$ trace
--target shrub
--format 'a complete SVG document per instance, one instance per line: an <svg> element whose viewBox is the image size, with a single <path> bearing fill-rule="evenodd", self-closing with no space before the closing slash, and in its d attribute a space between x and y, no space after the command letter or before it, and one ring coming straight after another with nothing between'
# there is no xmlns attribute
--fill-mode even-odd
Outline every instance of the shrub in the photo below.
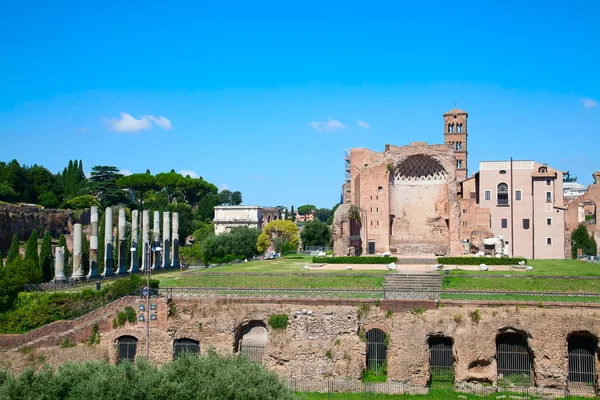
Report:
<svg viewBox="0 0 600 400"><path fill-rule="evenodd" d="M234 400L247 399L263 400L272 399L288 400L295 399L294 395L277 375L261 364L234 355L220 356L211 351L206 356L184 355L159 367L141 359L133 364L127 363L117 366L106 362L66 363L54 369L50 367L44 368L37 372L30 370L18 376L13 376L8 372L0 374L0 392L3 398L37 399L87 399L102 400L135 398L174 399L230 399Z"/></svg>
<svg viewBox="0 0 600 400"><path fill-rule="evenodd" d="M357 308L357 316L359 320L365 317L369 314L371 310L371 306L370 304L362 303Z"/></svg>
<svg viewBox="0 0 600 400"><path fill-rule="evenodd" d="M269 317L269 318L268 322L270 327L275 330L284 329L287 327L288 323L288 315L284 314L274 314Z"/></svg>
<svg viewBox="0 0 600 400"><path fill-rule="evenodd" d="M479 309L475 309L470 315L472 322L476 323L476 324L480 322L481 318L481 317Z"/></svg>
<svg viewBox="0 0 600 400"><path fill-rule="evenodd" d="M331 349L330 349L326 351L325 355L328 359L333 360L333 355Z"/></svg>
<svg viewBox="0 0 600 400"><path fill-rule="evenodd" d="M82 209L89 208L92 206L100 206L98 200L91 195L82 195L73 198L69 200L65 203L65 208L74 209Z"/></svg>
<svg viewBox="0 0 600 400"><path fill-rule="evenodd" d="M312 261L313 263L330 264L386 264L395 263L398 259L395 257L377 257L355 256L324 257L319 257L315 256Z"/></svg>
<svg viewBox="0 0 600 400"><path fill-rule="evenodd" d="M127 322L134 324L137 323L137 316L136 312L132 307L128 306L124 308L124 311L126 316Z"/></svg>
<svg viewBox="0 0 600 400"><path fill-rule="evenodd" d="M458 314L454 314L453 319L456 324L461 324L463 320L463 316L462 315L457 313Z"/></svg>
<svg viewBox="0 0 600 400"><path fill-rule="evenodd" d="M427 309L423 307L413 307L410 312L414 315L418 315L423 314L427 311Z"/></svg>
<svg viewBox="0 0 600 400"><path fill-rule="evenodd" d="M60 348L69 348L74 347L77 345L76 343L71 341L70 339L66 338L61 342Z"/></svg>
<svg viewBox="0 0 600 400"><path fill-rule="evenodd" d="M518 257L514 258L508 258L466 257L440 257L436 260L441 264L450 265L477 265L481 264L492 265L517 265L518 263L523 261L527 264L527 259Z"/></svg>
<svg viewBox="0 0 600 400"><path fill-rule="evenodd" d="M390 309L388 309L385 315L386 320L387 319L392 318L393 314L393 311Z"/></svg>
<svg viewBox="0 0 600 400"><path fill-rule="evenodd" d="M89 344L87 345L93 345L98 344L100 343L100 339L99 326L96 322L92 327L92 331L87 343Z"/></svg>

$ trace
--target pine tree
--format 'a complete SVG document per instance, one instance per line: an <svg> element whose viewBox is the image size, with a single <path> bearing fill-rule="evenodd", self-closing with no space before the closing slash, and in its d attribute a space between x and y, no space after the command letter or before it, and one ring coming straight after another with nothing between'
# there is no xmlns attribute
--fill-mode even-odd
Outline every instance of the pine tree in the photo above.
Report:
<svg viewBox="0 0 600 400"><path fill-rule="evenodd" d="M52 280L54 276L54 274L52 248L51 236L49 232L50 231L46 231L43 239L40 251L40 264L43 276L43 282L48 282Z"/></svg>
<svg viewBox="0 0 600 400"><path fill-rule="evenodd" d="M12 238L11 245L7 255L6 262L7 266L15 260L19 254L19 240L17 234L14 234Z"/></svg>
<svg viewBox="0 0 600 400"><path fill-rule="evenodd" d="M70 253L67 246L66 242L66 238L63 233L59 236L58 243L58 247L63 247L65 248L64 259L64 272L67 277L70 277L72 272L72 267L70 264Z"/></svg>
<svg viewBox="0 0 600 400"><path fill-rule="evenodd" d="M39 265L38 242L38 232L34 229L31 234L27 242L26 246L25 255L24 259L33 261L33 266L35 270L39 270Z"/></svg>

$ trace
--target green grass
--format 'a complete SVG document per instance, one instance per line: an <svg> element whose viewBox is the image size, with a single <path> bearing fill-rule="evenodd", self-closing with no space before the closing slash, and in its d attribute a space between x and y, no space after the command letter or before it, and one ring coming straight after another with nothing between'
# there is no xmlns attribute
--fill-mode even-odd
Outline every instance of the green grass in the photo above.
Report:
<svg viewBox="0 0 600 400"><path fill-rule="evenodd" d="M514 269L509 271L495 270L503 266L490 266L488 271L453 269L449 271L451 275L471 274L500 275L528 276L533 275L558 276L596 276L600 277L600 263L593 263L568 259L570 260L529 260L527 264L531 266L535 269L530 272L524 270ZM485 263L485 259L482 257L482 263Z"/></svg>
<svg viewBox="0 0 600 400"><path fill-rule="evenodd" d="M406 399L413 399L417 400L421 399L436 400L456 399L469 400L482 399L482 396L473 394L456 392L445 389L431 389L428 394L422 395L413 395L405 394L399 395L371 393L296 393L298 399L307 400L329 400L333 399L348 400L362 400L367 399L371 400ZM506 399L512 393L504 392L490 393L484 397L490 399L502 398ZM516 393L517 398L522 399L540 399L541 395L529 395ZM568 399L575 400L584 399L583 397L568 397Z"/></svg>
<svg viewBox="0 0 600 400"><path fill-rule="evenodd" d="M523 278L519 279L513 278L469 278L458 276L451 276L443 279L443 289L466 290L484 290L507 291L526 291L549 292L581 292L600 293L600 280L553 279L535 278Z"/></svg>
<svg viewBox="0 0 600 400"><path fill-rule="evenodd" d="M297 275L275 276L254 276L232 275L215 275L197 274L193 275L177 274L164 274L153 277L160 281L160 287L224 287L239 288L243 287L250 288L336 288L345 289L349 288L364 289L377 289L382 287L383 278L378 277L364 276L358 275L354 277L318 276L301 276Z"/></svg>

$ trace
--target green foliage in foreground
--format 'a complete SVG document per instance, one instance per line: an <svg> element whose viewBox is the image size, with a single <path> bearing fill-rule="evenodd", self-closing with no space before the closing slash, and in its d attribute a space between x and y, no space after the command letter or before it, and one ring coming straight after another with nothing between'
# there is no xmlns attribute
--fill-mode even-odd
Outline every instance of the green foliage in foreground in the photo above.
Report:
<svg viewBox="0 0 600 400"><path fill-rule="evenodd" d="M131 294L145 285L146 280L137 275L133 275L128 278L115 281L98 292L89 288L76 293L46 292L38 292L34 293L26 292L19 293L14 308L0 315L0 333L23 333L55 321L75 318L102 306L125 295ZM158 281L152 280L151 287L158 287Z"/></svg>
<svg viewBox="0 0 600 400"><path fill-rule="evenodd" d="M201 245L202 258L205 264L212 263L224 263L239 259L251 258L258 254L256 246L260 231L256 229L245 227L232 228L231 231L217 236L210 236L205 239Z"/></svg>
<svg viewBox="0 0 600 400"><path fill-rule="evenodd" d="M512 258L507 258L467 257L440 257L436 260L441 264L448 265L478 265L482 264L491 265L516 265L520 262L524 261L527 265L527 259L518 257Z"/></svg>
<svg viewBox="0 0 600 400"><path fill-rule="evenodd" d="M313 259L313 263L326 264L386 264L395 263L398 259L395 257L374 257L352 256L328 257L318 257L314 256Z"/></svg>
<svg viewBox="0 0 600 400"><path fill-rule="evenodd" d="M0 399L68 399L72 400L153 399L157 400L168 399L217 399L240 400L286 400L295 398L276 375L260 364L250 361L246 358L233 355L219 356L212 352L202 357L192 356L182 356L160 368L142 360L134 364L128 363L116 366L103 362L90 362L83 364L65 363L55 370L45 366L38 374L29 369L19 376L15 377L6 372L0 374Z"/></svg>

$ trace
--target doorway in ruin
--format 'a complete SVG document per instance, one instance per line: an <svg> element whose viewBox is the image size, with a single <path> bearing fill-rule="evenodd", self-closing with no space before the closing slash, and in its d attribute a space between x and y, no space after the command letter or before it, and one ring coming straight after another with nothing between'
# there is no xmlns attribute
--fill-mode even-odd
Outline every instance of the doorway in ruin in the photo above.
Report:
<svg viewBox="0 0 600 400"><path fill-rule="evenodd" d="M442 255L447 254L450 249L449 226L447 213L448 203L448 173L440 163L432 157L424 154L416 154L408 157L393 167L389 176L390 214L395 216L392 222L390 241L390 248L395 248L399 254L428 254Z"/></svg>
<svg viewBox="0 0 600 400"><path fill-rule="evenodd" d="M568 382L569 386L575 387L594 388L596 384L596 370L595 366L596 362L598 345L598 338L594 335L588 332L577 332L572 334L567 338L568 358Z"/></svg>
<svg viewBox="0 0 600 400"><path fill-rule="evenodd" d="M578 209L578 223L583 223L587 225L597 225L597 211L596 204L592 200L586 199L579 204Z"/></svg>
<svg viewBox="0 0 600 400"><path fill-rule="evenodd" d="M522 332L514 332L510 331L498 334L496 338L496 355L498 383L499 386L533 386L533 357L530 349L528 345L526 334Z"/></svg>
<svg viewBox="0 0 600 400"><path fill-rule="evenodd" d="M257 362L262 362L264 349L268 339L268 333L266 325L262 320L255 320L245 323L236 329L234 348L234 352L239 353L247 357L251 360Z"/></svg>

